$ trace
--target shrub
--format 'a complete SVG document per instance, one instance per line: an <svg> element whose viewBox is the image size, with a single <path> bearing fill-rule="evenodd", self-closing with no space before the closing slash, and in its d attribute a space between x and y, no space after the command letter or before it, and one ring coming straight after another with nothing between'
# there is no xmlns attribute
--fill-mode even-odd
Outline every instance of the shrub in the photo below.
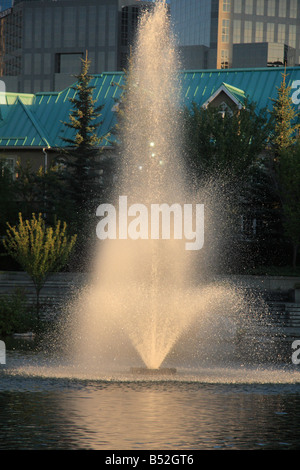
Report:
<svg viewBox="0 0 300 470"><path fill-rule="evenodd" d="M21 289L17 289L10 295L4 295L1 297L0 308L0 337L8 336L14 333L22 333L34 330L37 326L35 318L31 308L28 303L25 292Z"/></svg>

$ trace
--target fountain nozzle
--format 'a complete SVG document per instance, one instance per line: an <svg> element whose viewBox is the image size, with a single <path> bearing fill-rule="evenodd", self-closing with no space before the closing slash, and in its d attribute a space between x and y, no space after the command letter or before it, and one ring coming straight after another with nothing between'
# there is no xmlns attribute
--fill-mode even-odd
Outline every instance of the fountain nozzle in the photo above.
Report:
<svg viewBox="0 0 300 470"><path fill-rule="evenodd" d="M173 375L177 372L176 368L155 368L155 369L144 367L131 367L130 370L131 373L141 375L168 375Z"/></svg>

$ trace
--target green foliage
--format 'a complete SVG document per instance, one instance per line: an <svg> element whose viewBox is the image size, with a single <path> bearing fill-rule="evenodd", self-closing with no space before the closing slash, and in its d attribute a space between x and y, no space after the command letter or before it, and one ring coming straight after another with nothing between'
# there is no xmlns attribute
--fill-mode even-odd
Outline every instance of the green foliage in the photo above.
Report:
<svg viewBox="0 0 300 470"><path fill-rule="evenodd" d="M17 170L18 176L13 186L15 193L20 202L19 212L22 212L23 216L30 217L33 212L42 212L46 221L51 225L58 219L69 220L69 216L71 209L71 201L67 199L64 193L64 183L62 177L62 170L60 166L54 164L45 171L41 166L37 171L33 170L31 165L28 161L24 166L17 164Z"/></svg>
<svg viewBox="0 0 300 470"><path fill-rule="evenodd" d="M73 88L76 92L73 98L69 98L72 105L72 110L69 116L69 122L63 122L64 126L73 131L73 136L70 138L61 137L67 146L61 150L61 156L64 157L65 169L63 176L66 184L66 193L72 200L75 208L73 224L75 228L75 233L80 233L84 229L89 212L94 213L94 208L95 198L98 194L99 190L99 177L102 167L100 161L100 146L103 140L97 136L97 129L101 123L100 119L102 106L95 107L96 102L93 98L93 93L94 87L90 85L92 77L89 73L90 62L87 57L82 62L82 69L79 75L76 76L77 80L76 84Z"/></svg>
<svg viewBox="0 0 300 470"><path fill-rule="evenodd" d="M24 271L28 273L33 282L36 289L37 297L37 314L39 314L39 294L47 279L51 274L60 270L64 267L75 244L76 240L76 235L68 237L66 231L66 223L62 224L59 220L55 227L46 227L41 212L37 219L34 213L32 219L23 221L21 212L19 215L19 224L15 226L8 225L6 236L3 241L4 246L7 251L20 265Z"/></svg>
<svg viewBox="0 0 300 470"><path fill-rule="evenodd" d="M0 308L0 336L7 336L16 333L23 333L35 330L37 326L35 317L34 316L32 310L28 304L25 292L17 288L11 295L5 295L1 297Z"/></svg>
<svg viewBox="0 0 300 470"><path fill-rule="evenodd" d="M286 79L287 75L284 73L281 85L278 89L278 96L274 103L272 113L274 121L274 128L271 139L273 151L270 155L269 164L269 171L278 197L282 218L282 223L285 237L293 245L292 262L293 269L296 269L298 249L300 244L300 169L299 116L293 105L291 95L291 87L287 86Z"/></svg>
<svg viewBox="0 0 300 470"><path fill-rule="evenodd" d="M280 197L282 202L283 218L283 225L285 234L288 240L290 240L293 246L293 267L296 268L297 256L298 249L300 245L300 144L299 141L291 148L283 150L280 154L279 161L276 167L276 171L279 184Z"/></svg>
<svg viewBox="0 0 300 470"><path fill-rule="evenodd" d="M227 112L221 113L221 109L213 107L203 108L193 104L191 111L185 110L184 115L185 119L186 137L185 153L188 167L199 182L208 176L218 175L231 180L243 177L248 174L253 164L264 148L270 131L270 124L267 119L267 115L265 109L257 113L255 104L247 103L243 109L235 109L232 114Z"/></svg>
<svg viewBox="0 0 300 470"><path fill-rule="evenodd" d="M0 160L0 234L4 233L6 229L6 221L14 222L15 216L16 214L17 204L15 200L14 183L12 175L1 159Z"/></svg>
<svg viewBox="0 0 300 470"><path fill-rule="evenodd" d="M282 75L283 78L280 86L278 89L278 95L276 99L273 99L273 107L271 115L274 117L274 128L271 140L275 153L275 156L282 151L292 146L297 141L300 125L298 121L298 114L296 111L291 99L291 87L287 85L286 80L287 76L285 72Z"/></svg>

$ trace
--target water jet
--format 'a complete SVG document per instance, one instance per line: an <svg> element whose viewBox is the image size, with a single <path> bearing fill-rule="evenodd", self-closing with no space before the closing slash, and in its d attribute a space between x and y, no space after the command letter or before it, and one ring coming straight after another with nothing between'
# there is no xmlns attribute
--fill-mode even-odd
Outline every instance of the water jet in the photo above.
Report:
<svg viewBox="0 0 300 470"><path fill-rule="evenodd" d="M173 222L173 233L166 237L152 236L148 216L153 206L162 205L166 207L205 207L205 218L199 243L201 251L204 239L204 251L207 258L213 255L216 233L222 240L223 234L221 220L226 217L218 183L208 184L195 194L186 173L182 154L183 126L181 121L180 66L176 51L175 40L171 33L166 2L157 2L153 11L145 12L141 18L128 72L119 129L120 169L112 205L113 223L109 229L115 236L100 240L96 253L92 256L91 273L87 284L69 307L71 311L66 347L70 356L78 368L97 370L101 367L109 369L121 364L126 370L133 364L142 363L143 367L131 368L131 373L143 375L172 375L177 369L168 368L168 360L178 368L181 362L191 364L213 356L224 357L224 348L233 348L237 331L248 331L255 307L251 302L245 301L244 293L227 282L209 281L204 267L199 277L199 257L195 251L186 249L186 240L176 234L177 225ZM101 233L105 230L105 223L100 225ZM194 234L191 226L187 235ZM177 217L169 211L169 217ZM122 204L127 210L121 212ZM100 212L104 217L105 207ZM95 230L99 221L95 219ZM264 306L260 305L262 315Z"/></svg>

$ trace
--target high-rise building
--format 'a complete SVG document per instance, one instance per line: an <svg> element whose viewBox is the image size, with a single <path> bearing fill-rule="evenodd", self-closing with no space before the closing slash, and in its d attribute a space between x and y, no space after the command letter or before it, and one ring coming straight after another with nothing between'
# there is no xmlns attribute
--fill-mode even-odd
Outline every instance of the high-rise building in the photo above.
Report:
<svg viewBox="0 0 300 470"><path fill-rule="evenodd" d="M171 16L178 39L179 46L186 61L187 69L188 63L198 64L198 68L226 68L234 66L247 66L247 54L249 50L248 44L254 44L251 49L252 54L263 50L262 44L273 44L273 46L263 46L271 52L256 58L255 66L267 66L279 64L298 65L300 61L300 2L295 0L171 0ZM199 54L200 49L206 53ZM254 67L253 60L250 67ZM234 47L237 43L240 47Z"/></svg>
<svg viewBox="0 0 300 470"><path fill-rule="evenodd" d="M0 13L12 7L14 3L14 0L0 0Z"/></svg>
<svg viewBox="0 0 300 470"><path fill-rule="evenodd" d="M131 0L131 4L122 7L120 20L119 49L119 53L118 70L122 70L127 67L128 62L128 58L130 54L130 50L134 43L136 35L138 24L139 19L145 10L151 10L155 6L154 2L145 0L141 1L137 1Z"/></svg>
<svg viewBox="0 0 300 470"><path fill-rule="evenodd" d="M122 6L130 4L135 0L15 0L13 8L4 10L2 17L0 13L0 72L6 82L8 90L22 92L54 91L63 89L75 81L74 76L80 69L82 59L88 50L88 56L91 61L90 73L96 73L118 70L119 25ZM0 0L2 8L5 2Z"/></svg>

